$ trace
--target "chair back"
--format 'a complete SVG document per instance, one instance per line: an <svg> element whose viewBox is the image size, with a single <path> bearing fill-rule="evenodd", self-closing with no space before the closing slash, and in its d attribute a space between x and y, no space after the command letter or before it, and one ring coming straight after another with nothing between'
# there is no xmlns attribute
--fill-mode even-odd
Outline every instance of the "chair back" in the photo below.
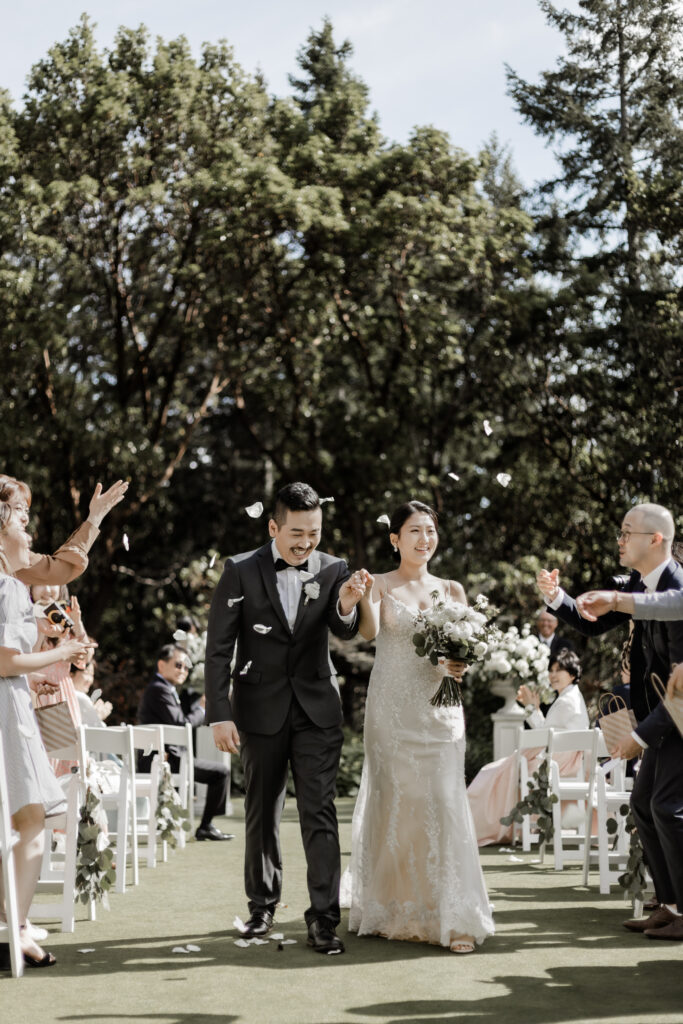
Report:
<svg viewBox="0 0 683 1024"><path fill-rule="evenodd" d="M553 730L549 727L545 727L533 729L526 729L522 725L518 731L517 750L542 749L547 747L549 740L550 734Z"/></svg>
<svg viewBox="0 0 683 1024"><path fill-rule="evenodd" d="M20 944L20 925L17 898L16 878L13 848L17 840L12 832L9 805L9 797L2 736L0 733L0 853L2 886L4 897L12 976L19 977L23 974L24 962Z"/></svg>

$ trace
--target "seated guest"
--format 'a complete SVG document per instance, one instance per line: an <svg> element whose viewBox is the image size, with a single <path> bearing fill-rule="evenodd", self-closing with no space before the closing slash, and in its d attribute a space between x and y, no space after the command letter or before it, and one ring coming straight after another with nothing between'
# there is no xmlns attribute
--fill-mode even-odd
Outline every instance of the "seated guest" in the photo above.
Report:
<svg viewBox="0 0 683 1024"><path fill-rule="evenodd" d="M204 722L205 697L201 697L187 714L183 711L177 691L185 681L188 671L188 660L184 651L175 644L167 644L160 651L157 663L157 672L144 691L140 702L138 718L140 724L189 725L196 726ZM229 772L225 765L204 760L194 759L194 781L207 785L207 798L201 821L194 836L199 840L227 840L235 837L223 833L212 824L213 816L225 813ZM179 770L180 758L180 748L170 744L165 748L171 770L174 774ZM151 757L142 756L139 765L141 771L149 771Z"/></svg>
<svg viewBox="0 0 683 1024"><path fill-rule="evenodd" d="M557 632L557 628L559 620L549 611L544 607L539 613L537 620L537 630L539 638L549 649L549 663L551 663L562 649L574 650L574 646L571 641Z"/></svg>
<svg viewBox="0 0 683 1024"><path fill-rule="evenodd" d="M89 692L93 684L95 663L91 656L89 660L85 657L71 664L70 669L71 678L79 706L83 725L90 727L105 727L105 721L113 709L112 703L103 701L98 697L97 701L92 700Z"/></svg>
<svg viewBox="0 0 683 1024"><path fill-rule="evenodd" d="M514 753L482 767L467 790L479 845L510 842L512 835L512 826L501 825L500 818L508 814L516 803L518 782L516 770L517 759ZM563 648L555 658L549 669L550 683L557 696L544 716L538 696L526 686L519 687L517 699L524 704L528 713L527 722L531 728L551 727L555 730L577 730L589 728L589 720L585 702L577 684L581 673L580 661L574 652ZM570 776L575 774L581 754L559 754L557 760L561 775ZM538 767L541 751L522 751L529 762L529 775Z"/></svg>

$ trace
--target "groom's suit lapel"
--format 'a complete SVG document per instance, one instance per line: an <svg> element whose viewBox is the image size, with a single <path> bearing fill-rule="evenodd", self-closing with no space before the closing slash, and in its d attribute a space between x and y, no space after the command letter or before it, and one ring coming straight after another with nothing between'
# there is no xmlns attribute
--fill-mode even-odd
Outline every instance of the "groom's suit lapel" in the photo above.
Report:
<svg viewBox="0 0 683 1024"><path fill-rule="evenodd" d="M272 555L272 549L271 542L269 542L257 551L257 555L262 576L265 588L273 608L285 630L289 633L290 629L280 598L277 586L275 566Z"/></svg>
<svg viewBox="0 0 683 1024"><path fill-rule="evenodd" d="M296 618L292 631L293 635L300 626L310 603L306 601L305 588L306 584L303 585ZM321 567L321 560L317 549L309 556L308 563L308 571L313 574L314 578L317 577ZM313 582L312 579L307 582Z"/></svg>

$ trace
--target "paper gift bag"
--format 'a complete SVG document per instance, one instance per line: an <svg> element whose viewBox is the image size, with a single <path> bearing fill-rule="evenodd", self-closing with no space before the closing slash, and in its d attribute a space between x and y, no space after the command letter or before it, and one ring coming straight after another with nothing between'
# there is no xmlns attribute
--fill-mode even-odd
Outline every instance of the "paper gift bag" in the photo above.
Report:
<svg viewBox="0 0 683 1024"><path fill-rule="evenodd" d="M610 753L625 739L629 737L636 726L637 721L632 710L627 708L626 704L622 697L614 694L603 694L599 701L599 708L601 716L597 723L604 735L607 747Z"/></svg>
<svg viewBox="0 0 683 1024"><path fill-rule="evenodd" d="M78 732L73 720L70 708L66 700L53 704L36 708L35 712L44 746L48 753L71 747L77 742Z"/></svg>

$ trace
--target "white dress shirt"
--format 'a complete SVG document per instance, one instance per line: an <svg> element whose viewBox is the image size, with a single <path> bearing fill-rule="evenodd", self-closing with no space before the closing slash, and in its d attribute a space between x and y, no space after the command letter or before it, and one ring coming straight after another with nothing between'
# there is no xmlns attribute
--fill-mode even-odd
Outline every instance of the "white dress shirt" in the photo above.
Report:
<svg viewBox="0 0 683 1024"><path fill-rule="evenodd" d="M296 621L303 587L308 580L295 565L276 572L276 579L278 592L282 606L291 631ZM353 622L356 614L356 608L346 615L342 615L339 602L337 603L337 611L342 622L347 623ZM276 540L273 539L271 547L274 562L283 557L277 546ZM310 559L318 560L316 553L312 552ZM310 572L312 578L316 573Z"/></svg>

